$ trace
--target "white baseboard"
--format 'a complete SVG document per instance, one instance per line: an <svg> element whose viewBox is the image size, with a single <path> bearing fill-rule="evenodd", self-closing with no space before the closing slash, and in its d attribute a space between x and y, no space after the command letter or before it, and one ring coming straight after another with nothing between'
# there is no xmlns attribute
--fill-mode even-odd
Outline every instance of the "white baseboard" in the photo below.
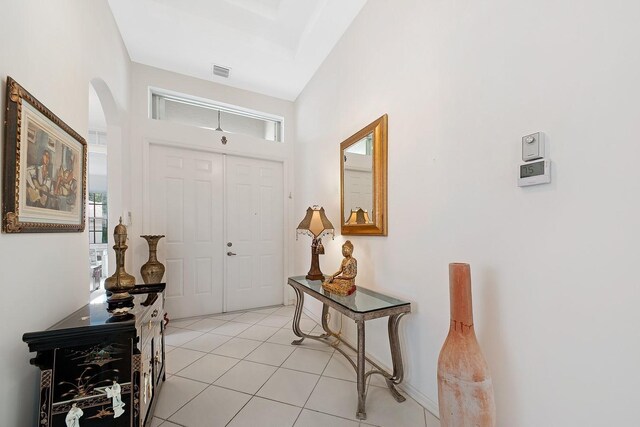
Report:
<svg viewBox="0 0 640 427"><path fill-rule="evenodd" d="M435 417L439 419L439 411L438 404L429 398L408 382L404 381L398 387L428 411ZM321 318L309 310L305 307L303 307L303 313L316 322L316 323L321 324ZM369 353L365 355L371 360L389 372L393 371L392 370ZM344 336L341 338L347 343L355 348L356 344L351 340Z"/></svg>
<svg viewBox="0 0 640 427"><path fill-rule="evenodd" d="M313 320L319 325L321 325L322 324L321 319L321 317L312 312L307 308L303 306L303 313Z"/></svg>
<svg viewBox="0 0 640 427"><path fill-rule="evenodd" d="M408 382L404 382L398 387L402 390L433 415L434 417L439 419L439 411L438 404L418 390L412 385Z"/></svg>

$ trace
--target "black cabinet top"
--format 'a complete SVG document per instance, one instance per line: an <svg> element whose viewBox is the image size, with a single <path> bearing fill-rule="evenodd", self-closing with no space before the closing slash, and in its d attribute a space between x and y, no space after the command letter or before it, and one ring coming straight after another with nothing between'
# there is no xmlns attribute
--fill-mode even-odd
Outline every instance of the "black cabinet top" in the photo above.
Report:
<svg viewBox="0 0 640 427"><path fill-rule="evenodd" d="M39 351L71 344L76 340L85 339L89 330L91 336L97 338L102 335L116 333L120 334L129 332L134 338L136 329L136 321L140 321L147 309L165 288L166 284L143 285L137 286L135 290L130 292L134 297L134 306L126 316L118 317L112 316L107 310L107 303L87 304L54 325L43 331L25 333L22 340L29 345L29 351Z"/></svg>

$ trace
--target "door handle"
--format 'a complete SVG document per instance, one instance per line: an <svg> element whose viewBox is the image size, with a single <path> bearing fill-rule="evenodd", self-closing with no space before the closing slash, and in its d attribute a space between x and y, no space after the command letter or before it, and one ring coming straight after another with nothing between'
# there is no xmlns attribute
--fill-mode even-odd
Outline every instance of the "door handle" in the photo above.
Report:
<svg viewBox="0 0 640 427"><path fill-rule="evenodd" d="M227 252L227 256L236 256L236 253L230 252L231 251Z"/></svg>

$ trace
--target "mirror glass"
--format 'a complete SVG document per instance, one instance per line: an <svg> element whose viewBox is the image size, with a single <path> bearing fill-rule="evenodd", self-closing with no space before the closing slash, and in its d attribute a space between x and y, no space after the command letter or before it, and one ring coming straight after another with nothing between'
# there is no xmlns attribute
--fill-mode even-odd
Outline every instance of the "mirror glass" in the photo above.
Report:
<svg viewBox="0 0 640 427"><path fill-rule="evenodd" d="M387 115L385 114L344 141L340 144L341 168L340 172L341 184L341 233L345 235L387 235Z"/></svg>
<svg viewBox="0 0 640 427"><path fill-rule="evenodd" d="M374 138L373 131L344 150L344 202L343 223L371 223L374 214L373 199L373 150Z"/></svg>

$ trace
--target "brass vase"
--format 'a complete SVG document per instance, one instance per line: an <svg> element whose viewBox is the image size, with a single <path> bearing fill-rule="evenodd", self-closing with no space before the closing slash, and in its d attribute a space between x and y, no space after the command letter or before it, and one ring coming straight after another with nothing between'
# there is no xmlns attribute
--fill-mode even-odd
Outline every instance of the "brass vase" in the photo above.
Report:
<svg viewBox="0 0 640 427"><path fill-rule="evenodd" d="M141 267L140 272L145 284L156 284L161 282L165 272L165 266L157 260L157 245L160 239L166 236L162 235L143 235L139 237L143 237L147 242L149 247L149 260Z"/></svg>

